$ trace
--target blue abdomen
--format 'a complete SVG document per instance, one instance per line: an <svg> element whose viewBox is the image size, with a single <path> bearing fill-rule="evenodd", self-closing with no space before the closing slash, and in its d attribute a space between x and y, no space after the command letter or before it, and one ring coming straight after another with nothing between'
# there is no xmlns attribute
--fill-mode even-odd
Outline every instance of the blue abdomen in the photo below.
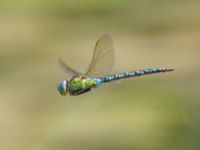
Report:
<svg viewBox="0 0 200 150"><path fill-rule="evenodd" d="M116 74L103 77L99 78L99 83L109 82L112 81L122 79L124 78L135 77L143 75L151 74L155 73L166 72L173 71L173 69L161 68L154 68L150 69L147 69L139 70L128 72Z"/></svg>

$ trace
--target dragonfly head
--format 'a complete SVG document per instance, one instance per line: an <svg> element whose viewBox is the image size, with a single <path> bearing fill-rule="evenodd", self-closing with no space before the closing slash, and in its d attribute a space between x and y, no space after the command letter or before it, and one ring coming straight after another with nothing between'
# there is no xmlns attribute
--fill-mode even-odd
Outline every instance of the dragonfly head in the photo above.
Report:
<svg viewBox="0 0 200 150"><path fill-rule="evenodd" d="M63 81L59 84L57 88L60 94L64 96L67 95L67 90L68 80L65 80Z"/></svg>

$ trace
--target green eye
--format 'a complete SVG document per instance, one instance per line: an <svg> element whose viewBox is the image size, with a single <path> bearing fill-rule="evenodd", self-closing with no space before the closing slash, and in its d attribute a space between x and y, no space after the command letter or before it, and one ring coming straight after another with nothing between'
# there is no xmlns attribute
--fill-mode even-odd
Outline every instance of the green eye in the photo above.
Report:
<svg viewBox="0 0 200 150"><path fill-rule="evenodd" d="M67 95L67 92L63 91L61 91L60 94L64 96Z"/></svg>

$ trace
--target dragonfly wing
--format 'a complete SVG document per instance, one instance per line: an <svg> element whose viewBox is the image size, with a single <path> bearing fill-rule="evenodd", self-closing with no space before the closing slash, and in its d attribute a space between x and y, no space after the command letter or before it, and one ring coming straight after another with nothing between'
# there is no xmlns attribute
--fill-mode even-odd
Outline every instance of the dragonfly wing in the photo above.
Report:
<svg viewBox="0 0 200 150"><path fill-rule="evenodd" d="M98 40L95 46L93 55L92 60L89 66L89 68L85 74L85 76L96 76L96 77L104 75L108 75L110 72L113 66L114 60L114 48L112 39L110 35L102 35Z"/></svg>
<svg viewBox="0 0 200 150"><path fill-rule="evenodd" d="M68 72L66 73L72 77L75 76L78 76L83 75L81 73L75 70L70 67L61 59L59 59L59 63L62 69L66 72Z"/></svg>

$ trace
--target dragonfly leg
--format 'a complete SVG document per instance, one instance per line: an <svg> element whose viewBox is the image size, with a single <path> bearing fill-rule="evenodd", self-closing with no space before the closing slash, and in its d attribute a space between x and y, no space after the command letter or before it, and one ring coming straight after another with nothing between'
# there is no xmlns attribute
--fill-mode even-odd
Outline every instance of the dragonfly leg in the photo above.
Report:
<svg viewBox="0 0 200 150"><path fill-rule="evenodd" d="M88 92L92 89L90 88L86 88L88 89L82 89L74 91L70 91L70 95L77 96L75 95L80 95L84 93Z"/></svg>

